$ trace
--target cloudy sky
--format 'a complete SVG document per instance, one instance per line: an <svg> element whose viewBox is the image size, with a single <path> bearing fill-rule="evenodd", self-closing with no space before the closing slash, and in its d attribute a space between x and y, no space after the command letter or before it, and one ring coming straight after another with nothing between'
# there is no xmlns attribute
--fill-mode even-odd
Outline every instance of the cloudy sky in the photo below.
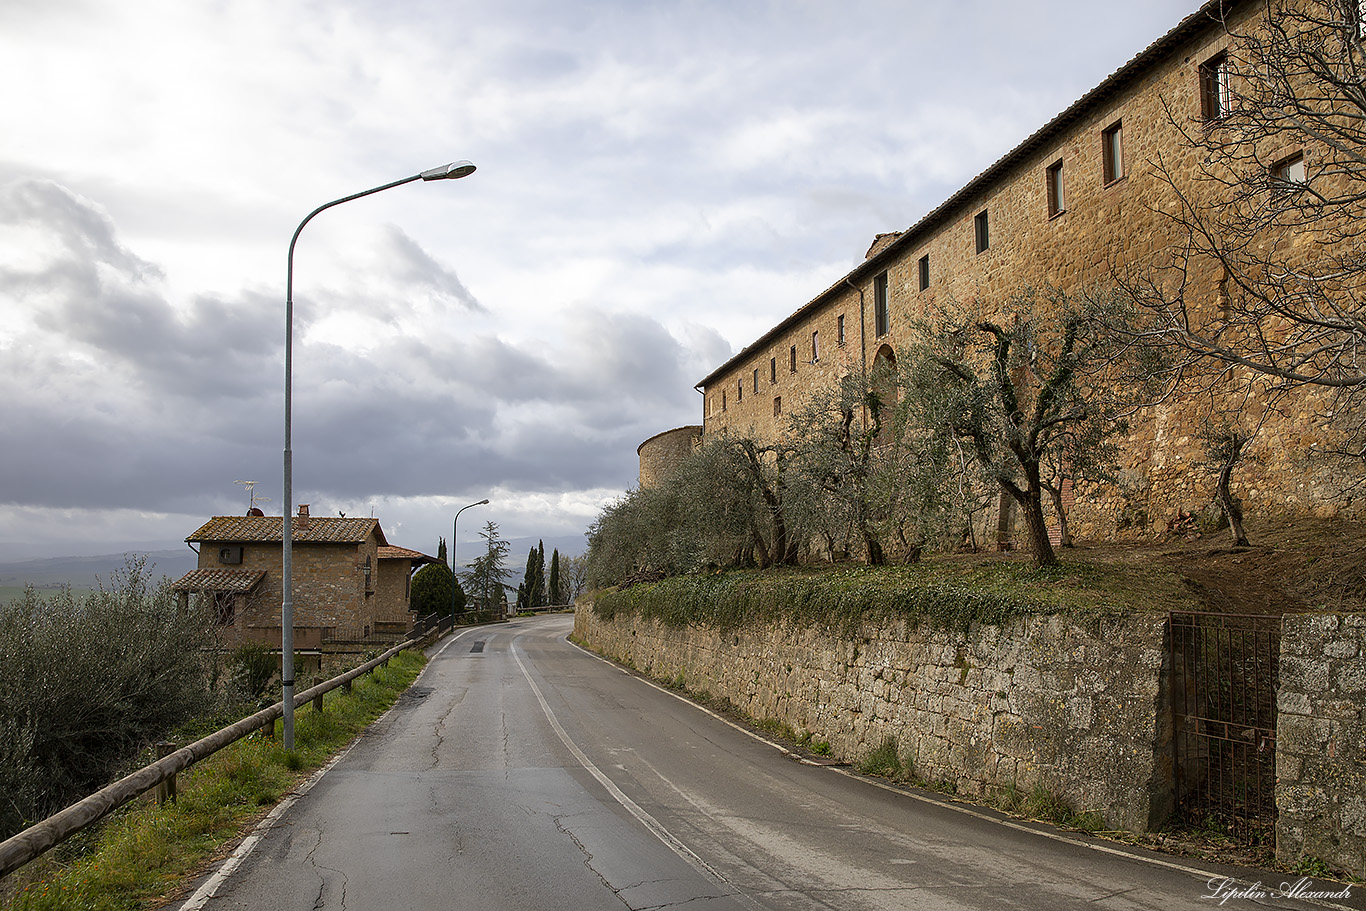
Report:
<svg viewBox="0 0 1366 911"><path fill-rule="evenodd" d="M286 251L294 228L316 205L462 158L479 167L465 180L409 184L323 212L303 231L295 257L294 497L319 513L378 516L392 542L432 552L458 506L488 496L493 504L462 516L461 541L492 519L507 537L577 534L636 478L636 445L658 431L701 420L696 381L857 264L875 234L905 228L1190 12L1196 0L1097 5L1093 0L825 0L0 0L0 347L0 560L174 547L210 515L244 512L249 479L268 514L280 512Z"/></svg>

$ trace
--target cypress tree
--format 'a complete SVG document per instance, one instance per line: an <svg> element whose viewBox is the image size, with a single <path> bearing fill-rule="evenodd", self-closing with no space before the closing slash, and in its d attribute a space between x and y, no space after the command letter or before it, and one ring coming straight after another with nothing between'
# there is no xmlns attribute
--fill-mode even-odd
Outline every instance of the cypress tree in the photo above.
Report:
<svg viewBox="0 0 1366 911"><path fill-rule="evenodd" d="M565 602L561 590L559 559L558 549L554 549L551 562L548 589L548 595L549 603L553 605L559 605Z"/></svg>

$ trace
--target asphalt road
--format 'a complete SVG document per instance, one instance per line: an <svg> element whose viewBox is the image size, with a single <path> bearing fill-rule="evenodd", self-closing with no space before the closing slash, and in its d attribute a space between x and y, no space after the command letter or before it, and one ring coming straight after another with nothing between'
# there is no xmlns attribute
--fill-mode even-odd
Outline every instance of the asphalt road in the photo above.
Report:
<svg viewBox="0 0 1366 911"><path fill-rule="evenodd" d="M1229 869L1152 855L865 781L844 771L801 763L782 750L564 641L572 619L556 615L467 630L441 644L414 688L341 759L247 844L249 849L204 883L183 909L315 909L364 911L462 909L533 911L680 908L710 911L725 909L1172 909L1221 907L1323 908L1282 894L1283 874ZM1366 908L1361 888L1327 906ZM1319 880L1314 890L1342 888Z"/></svg>

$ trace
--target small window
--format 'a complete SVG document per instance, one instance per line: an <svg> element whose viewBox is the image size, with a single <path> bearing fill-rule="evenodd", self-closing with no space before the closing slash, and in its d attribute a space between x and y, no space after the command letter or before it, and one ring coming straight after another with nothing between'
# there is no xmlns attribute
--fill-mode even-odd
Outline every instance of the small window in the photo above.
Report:
<svg viewBox="0 0 1366 911"><path fill-rule="evenodd" d="M928 289L930 282L930 267L929 254L925 254L920 258L918 263L919 281L919 290L924 291Z"/></svg>
<svg viewBox="0 0 1366 911"><path fill-rule="evenodd" d="M367 555L363 567L364 590L367 594L373 591L372 560L371 556Z"/></svg>
<svg viewBox="0 0 1366 911"><path fill-rule="evenodd" d="M819 362L819 332L817 330L812 332L811 341L811 359L813 364Z"/></svg>
<svg viewBox="0 0 1366 911"><path fill-rule="evenodd" d="M1104 183L1108 185L1124 177L1123 152L1122 122L1116 122L1102 132L1103 172Z"/></svg>
<svg viewBox="0 0 1366 911"><path fill-rule="evenodd" d="M845 345L846 340L845 325L845 314L840 314L837 318L837 344L841 347Z"/></svg>
<svg viewBox="0 0 1366 911"><path fill-rule="evenodd" d="M797 370L797 348L794 344L790 349L790 372L794 374Z"/></svg>
<svg viewBox="0 0 1366 911"><path fill-rule="evenodd" d="M738 381L737 388L737 403L742 402L743 400L744 386L743 379Z"/></svg>
<svg viewBox="0 0 1366 911"><path fill-rule="evenodd" d="M780 417L782 412L781 397L774 397L773 408L773 413L774 417Z"/></svg>
<svg viewBox="0 0 1366 911"><path fill-rule="evenodd" d="M1065 211L1063 176L1063 163L1060 159L1046 169L1046 181L1048 214L1050 218L1058 215Z"/></svg>
<svg viewBox="0 0 1366 911"><path fill-rule="evenodd" d="M1230 69L1227 53L1220 53L1204 63L1199 67L1202 116L1206 121L1220 120L1231 112Z"/></svg>
<svg viewBox="0 0 1366 911"><path fill-rule="evenodd" d="M772 384L776 383L777 374L776 363L776 357L770 359L770 383Z"/></svg>
<svg viewBox="0 0 1366 911"><path fill-rule="evenodd" d="M727 395L724 389L721 393L721 411L723 412L727 411Z"/></svg>
<svg viewBox="0 0 1366 911"><path fill-rule="evenodd" d="M875 335L879 337L886 335L889 330L888 288L887 273L883 272L874 278L873 288L874 292L874 311Z"/></svg>
<svg viewBox="0 0 1366 911"><path fill-rule="evenodd" d="M1303 153L1297 153L1284 159L1273 166L1272 171L1273 186L1278 189L1288 190L1307 182L1304 157Z"/></svg>
<svg viewBox="0 0 1366 911"><path fill-rule="evenodd" d="M753 388L753 392L757 395L759 391L759 368L754 368L752 376Z"/></svg>
<svg viewBox="0 0 1366 911"><path fill-rule="evenodd" d="M976 252L980 254L989 248L989 235L988 212L984 210L975 216L974 220L975 242Z"/></svg>

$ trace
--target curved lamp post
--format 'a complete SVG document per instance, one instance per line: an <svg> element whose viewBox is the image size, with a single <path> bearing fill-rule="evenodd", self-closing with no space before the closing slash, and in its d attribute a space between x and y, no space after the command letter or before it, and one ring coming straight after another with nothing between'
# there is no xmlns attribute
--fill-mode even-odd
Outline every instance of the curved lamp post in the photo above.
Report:
<svg viewBox="0 0 1366 911"><path fill-rule="evenodd" d="M456 558L457 541L456 532L459 515L466 509L476 506L489 504L488 498L467 505L458 510L453 520L453 528L451 545L450 549L452 578L452 595L451 599L452 609L452 623L454 623L456 603L456 595L457 589L456 572L458 564Z"/></svg>
<svg viewBox="0 0 1366 911"><path fill-rule="evenodd" d="M293 518L291 429L292 423L292 328L293 306L292 294L295 246L302 230L316 215L331 207L418 180L428 181L466 177L477 169L470 161L461 160L428 170L412 176L328 202L311 211L298 226L290 241L288 253L284 377L283 517L282 522L282 672L284 747L292 751L294 742L294 683L292 569Z"/></svg>

